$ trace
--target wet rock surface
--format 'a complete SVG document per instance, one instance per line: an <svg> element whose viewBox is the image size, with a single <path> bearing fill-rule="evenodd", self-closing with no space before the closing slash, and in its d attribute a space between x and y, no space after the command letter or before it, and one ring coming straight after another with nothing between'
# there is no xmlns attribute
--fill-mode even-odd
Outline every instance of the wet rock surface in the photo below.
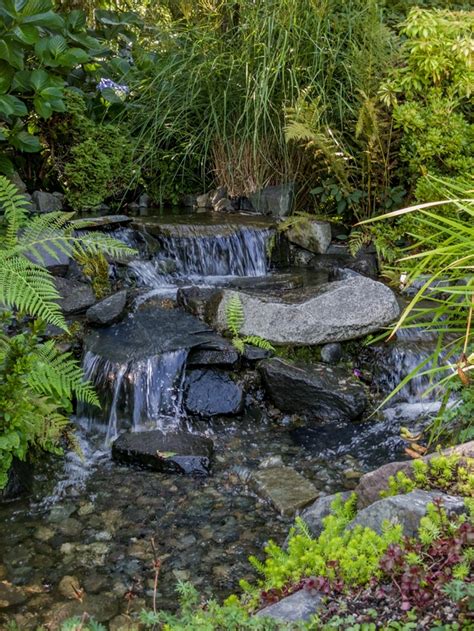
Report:
<svg viewBox="0 0 474 631"><path fill-rule="evenodd" d="M220 331L227 330L227 303L233 298L238 297L241 301L244 313L244 322L241 331L243 335L256 335L276 344L313 345L356 339L366 334L376 331L390 323L399 315L400 309L394 293L383 284L365 277L354 274L343 279L314 288L306 292L297 292L292 295L273 296L266 294L254 294L229 290L223 290L212 324Z"/></svg>
<svg viewBox="0 0 474 631"><path fill-rule="evenodd" d="M33 477L33 469L31 463L22 461L17 458L14 458L8 472L8 480L6 485L0 492L0 502L13 500L29 493L31 489Z"/></svg>
<svg viewBox="0 0 474 631"><path fill-rule="evenodd" d="M127 298L127 290L122 290L100 301L88 309L86 313L86 318L89 323L101 326L106 326L116 323L124 314Z"/></svg>
<svg viewBox="0 0 474 631"><path fill-rule="evenodd" d="M60 193L50 193L42 191L36 191L32 193L32 199L36 212L41 213L45 213L62 211L63 207L63 198L64 196Z"/></svg>
<svg viewBox="0 0 474 631"><path fill-rule="evenodd" d="M321 420L334 419L356 419L361 415L367 406L368 401L364 386L353 378L349 372L344 369L332 367L322 364L312 364L294 363L278 358L272 358L261 363L259 367L268 395L276 406L284 412L308 414Z"/></svg>
<svg viewBox="0 0 474 631"><path fill-rule="evenodd" d="M287 239L292 243L297 245L315 254L325 254L331 242L331 227L329 223L321 221L306 220L299 224L297 223L288 229L285 234Z"/></svg>
<svg viewBox="0 0 474 631"><path fill-rule="evenodd" d="M184 386L184 406L190 414L195 414L205 418L220 415L236 415L242 411L244 403L244 395L243 390L226 372L212 369L188 370Z"/></svg>
<svg viewBox="0 0 474 631"><path fill-rule="evenodd" d="M135 465L166 473L181 473L193 475L208 475L210 470L213 447L212 440L185 432L165 433L155 430L148 432L124 433L112 444L112 456L117 462Z"/></svg>

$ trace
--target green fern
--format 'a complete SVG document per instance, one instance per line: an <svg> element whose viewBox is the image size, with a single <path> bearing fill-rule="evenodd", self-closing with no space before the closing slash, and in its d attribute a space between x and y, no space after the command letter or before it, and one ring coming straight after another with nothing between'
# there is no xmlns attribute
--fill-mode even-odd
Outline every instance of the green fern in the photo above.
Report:
<svg viewBox="0 0 474 631"><path fill-rule="evenodd" d="M227 324L228 328L233 335L233 336L238 337L244 322L244 313L242 303L238 295L232 295L226 305L226 314Z"/></svg>
<svg viewBox="0 0 474 631"><path fill-rule="evenodd" d="M135 252L120 242L102 234L80 232L81 223L71 224L72 214L59 212L45 214L32 217L28 217L28 200L18 193L14 185L5 176L0 176L0 206L4 214L5 234L0 240L0 303L38 318L67 330L67 326L58 303L59 295L54 285L52 277L44 267L46 259L50 257L59 261L62 255L84 257L102 254L107 254L114 257L131 255Z"/></svg>
<svg viewBox="0 0 474 631"><path fill-rule="evenodd" d="M273 351L275 350L271 343L264 339L255 335L251 335L243 337L241 335L241 330L244 323L244 313L242 303L240 297L236 294L231 296L226 305L226 313L227 327L233 336L232 343L239 353L244 353L246 343L256 347L269 351Z"/></svg>

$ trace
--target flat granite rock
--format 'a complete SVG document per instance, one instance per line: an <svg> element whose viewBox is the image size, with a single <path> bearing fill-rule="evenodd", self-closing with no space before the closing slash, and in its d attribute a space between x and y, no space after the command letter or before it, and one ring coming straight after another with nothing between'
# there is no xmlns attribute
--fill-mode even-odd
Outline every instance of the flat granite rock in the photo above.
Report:
<svg viewBox="0 0 474 631"><path fill-rule="evenodd" d="M271 468L260 470L253 474L252 478L258 492L264 499L268 499L283 516L290 516L294 514L300 509L305 507L312 502L318 497L319 493L313 484L296 471L289 467L284 466Z"/></svg>
<svg viewBox="0 0 474 631"><path fill-rule="evenodd" d="M127 432L121 435L112 445L112 458L118 462L133 465L166 473L179 473L204 476L209 474L211 460L213 449L213 443L210 439L186 432L164 433L158 430L143 432Z"/></svg>

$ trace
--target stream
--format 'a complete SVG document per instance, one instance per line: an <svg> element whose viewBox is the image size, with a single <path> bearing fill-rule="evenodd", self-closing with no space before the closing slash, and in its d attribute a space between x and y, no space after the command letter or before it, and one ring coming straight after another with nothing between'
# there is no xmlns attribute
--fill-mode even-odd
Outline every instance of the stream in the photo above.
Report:
<svg viewBox="0 0 474 631"><path fill-rule="evenodd" d="M129 314L118 326L92 330L86 335L83 368L96 387L103 405L100 410L79 406L73 419L79 449L59 458L48 456L36 465L32 496L0 505L0 578L22 588L23 598L5 614L0 613L0 626L12 617L21 629L35 629L38 624L49 624L52 629L66 616L79 615L85 609L113 629L121 614L136 612L153 602L153 539L161 564L157 598L159 608L176 609L176 581L191 581L206 598L212 594L221 599L238 589L239 579L256 579L247 557L260 554L269 538L282 543L294 518L280 516L267 499L255 493L251 474L269 463L279 461L299 472L323 494L354 488L361 473L403 456L404 443L399 436L400 425L417 431L437 407L433 401L420 398L427 383L416 380L398 394L384 412L357 422L308 423L298 417L279 413L264 398L253 363L248 364L244 373L235 377L248 383L243 411L235 416L216 415L206 420L186 413L183 403L184 379L196 337L210 345L216 344L215 334L195 318L172 309L179 287L267 287L296 282L294 268L272 269L269 254L276 231L269 221L247 216L222 217L154 214L139 217L126 227L115 228L110 234L139 249L139 257L114 272L134 296ZM110 459L110 444L123 430L174 430L178 428L209 437L214 443L214 458L210 477L172 475L120 465ZM359 364L363 371L369 364L372 374L370 387L373 403L378 401L429 353L433 341L417 331L400 335L394 344L375 346ZM66 598L59 585L64 576L73 576L87 595L82 600ZM306 271L300 275L302 285L323 283L325 274Z"/></svg>

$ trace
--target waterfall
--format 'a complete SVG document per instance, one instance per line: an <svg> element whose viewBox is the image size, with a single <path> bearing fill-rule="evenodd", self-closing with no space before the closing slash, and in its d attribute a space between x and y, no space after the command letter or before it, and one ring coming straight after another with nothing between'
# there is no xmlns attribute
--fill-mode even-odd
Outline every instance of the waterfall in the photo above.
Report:
<svg viewBox="0 0 474 631"><path fill-rule="evenodd" d="M181 417L184 369L188 351L183 349L164 353L145 359L123 363L108 360L90 351L86 352L83 363L85 375L93 384L101 400L101 409L84 406L79 410L79 416L86 418L90 428L98 429L105 434L105 443L111 443L123 429L135 431L150 429L159 429L165 431L176 428Z"/></svg>

